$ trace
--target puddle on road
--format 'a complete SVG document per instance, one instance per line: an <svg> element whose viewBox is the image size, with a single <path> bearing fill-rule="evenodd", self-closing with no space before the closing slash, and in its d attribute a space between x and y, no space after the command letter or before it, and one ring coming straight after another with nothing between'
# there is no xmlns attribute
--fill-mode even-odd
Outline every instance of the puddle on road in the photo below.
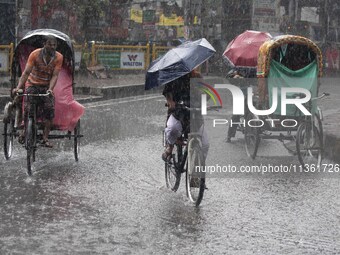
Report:
<svg viewBox="0 0 340 255"><path fill-rule="evenodd" d="M72 149L62 151L64 145L72 147L72 142L66 140L54 149L39 151L33 177L26 177L25 172L25 155L15 155L11 161L6 162L6 168L1 173L0 213L1 217L0 242L0 253L67 254L149 254L212 253L216 254L231 253L247 254L256 253L276 254L280 251L302 253L336 253L340 252L337 242L339 238L338 228L339 194L339 179L249 178L211 178L207 180L208 189L200 207L196 208L189 203L185 193L183 177L179 190L175 193L170 191L165 187L164 176L164 166L159 157L163 149L161 133L165 120L162 114L142 114L144 110L132 114L130 108L119 117L108 110L103 117L96 111L84 116L83 123L84 138L81 147L80 160L77 164L74 160ZM232 150L232 145L224 145L223 150L211 150L211 157L226 158L225 151L235 161L242 161L241 146L235 145L241 148ZM121 123L128 123L123 127Z"/></svg>

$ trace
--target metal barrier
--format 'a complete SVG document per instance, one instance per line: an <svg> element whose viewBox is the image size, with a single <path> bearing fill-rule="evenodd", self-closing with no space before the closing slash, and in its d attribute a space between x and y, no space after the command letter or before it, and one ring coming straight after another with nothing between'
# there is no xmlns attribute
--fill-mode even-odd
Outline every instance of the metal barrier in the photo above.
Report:
<svg viewBox="0 0 340 255"><path fill-rule="evenodd" d="M75 57L75 71L79 71L81 64L82 60L84 57L85 51L87 47L87 44L83 45L79 44L75 44L73 45Z"/></svg>
<svg viewBox="0 0 340 255"><path fill-rule="evenodd" d="M154 60L163 55L169 50L174 47L160 46L156 46L158 45L154 44L152 50L152 60Z"/></svg>
<svg viewBox="0 0 340 255"><path fill-rule="evenodd" d="M12 43L8 45L0 45L0 72L9 72L11 75L11 65L13 60L14 52L14 44Z"/></svg>
<svg viewBox="0 0 340 255"><path fill-rule="evenodd" d="M94 65L100 64L113 70L145 70L148 68L150 61L150 45L148 44L145 46L139 46L117 45L101 45L93 44L91 50L91 56L92 60L91 62L91 66L96 66Z"/></svg>
<svg viewBox="0 0 340 255"><path fill-rule="evenodd" d="M74 44L75 60L75 69L76 71L80 69L81 62L85 63L86 66L94 66L99 64L104 66L113 70L147 70L149 66L150 62L163 55L172 47L152 45L152 53L149 44L145 46L115 45L109 45L93 44L89 49L86 44L82 45L78 44ZM12 43L8 45L0 45L0 72L6 72L11 73L11 66L13 61L14 51L14 44Z"/></svg>

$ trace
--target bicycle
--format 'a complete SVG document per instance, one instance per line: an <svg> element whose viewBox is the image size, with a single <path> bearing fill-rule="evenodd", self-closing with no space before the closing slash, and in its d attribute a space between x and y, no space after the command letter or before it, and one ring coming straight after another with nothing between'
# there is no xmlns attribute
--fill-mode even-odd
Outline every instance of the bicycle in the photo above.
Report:
<svg viewBox="0 0 340 255"><path fill-rule="evenodd" d="M27 164L27 174L32 176L32 162L35 162L36 157L37 141L38 139L42 139L42 135L37 133L39 128L37 119L38 113L38 108L35 100L28 100L29 98L40 97L44 97L51 96L51 93L39 94L33 94L23 93L22 91L18 91L17 96L27 97L25 101L30 101L30 105L29 112L25 113L24 122L24 132L25 140L24 145L27 152L27 158L26 156Z"/></svg>
<svg viewBox="0 0 340 255"><path fill-rule="evenodd" d="M38 141L42 139L43 135L39 130L43 129L42 123L38 121L38 112L39 108L37 107L36 100L31 100L30 104L30 108L29 112L25 114L24 123L24 146L27 152L26 160L27 162L27 173L30 177L32 174L32 164L36 159L36 151L38 147ZM4 132L5 139L4 140L4 146L6 160L10 158L12 153L13 138L19 136L16 129L19 129L19 124L14 124L18 122L16 119L11 118L9 122L5 123ZM51 135L51 133L48 137L49 139L66 138L71 139L73 136L74 142L74 156L76 161L80 160L79 159L80 147L80 139L83 135L80 134L80 121L78 121L76 126L74 129L74 134L72 135L70 130L66 135L61 134ZM36 97L51 96L51 93L41 94L31 94L25 93L21 90L17 91L17 96L29 98L30 97Z"/></svg>
<svg viewBox="0 0 340 255"><path fill-rule="evenodd" d="M192 133L188 126L183 130L185 130L175 144L170 160L165 163L165 179L167 187L176 192L180 186L181 175L185 173L186 177L186 194L190 201L197 206L199 206L203 198L205 188L206 190L205 179L205 161L202 149L202 136L199 129L204 127L195 121L191 126L192 130L196 130ZM180 107L190 112L191 116L191 120L195 120L202 109L198 108L191 108L181 105ZM165 134L163 131L163 146L166 147ZM208 107L208 109L221 108L220 106L216 107Z"/></svg>

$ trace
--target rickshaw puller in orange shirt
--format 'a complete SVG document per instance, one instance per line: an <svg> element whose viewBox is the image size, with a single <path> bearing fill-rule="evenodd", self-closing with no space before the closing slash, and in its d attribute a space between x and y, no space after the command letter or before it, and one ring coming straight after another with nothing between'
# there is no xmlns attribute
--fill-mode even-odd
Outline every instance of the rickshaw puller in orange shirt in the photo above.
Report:
<svg viewBox="0 0 340 255"><path fill-rule="evenodd" d="M19 81L17 88L12 93L16 93L25 86L25 93L32 94L42 94L47 93L51 94L51 97L43 97L25 100L25 114L28 114L30 105L29 100L37 100L37 105L41 107L43 111L44 123L44 128L42 145L46 147L54 147L48 140L48 136L53 123L54 113L54 97L53 90L56 84L58 77L58 75L61 69L63 61L63 55L56 51L57 45L57 41L55 37L51 36L45 36L44 48L39 48L35 50L29 55L25 69Z"/></svg>

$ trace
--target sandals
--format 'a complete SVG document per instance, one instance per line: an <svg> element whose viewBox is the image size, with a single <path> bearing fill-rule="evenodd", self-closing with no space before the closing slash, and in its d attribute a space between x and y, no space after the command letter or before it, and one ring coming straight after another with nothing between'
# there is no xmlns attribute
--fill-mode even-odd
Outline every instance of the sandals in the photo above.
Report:
<svg viewBox="0 0 340 255"><path fill-rule="evenodd" d="M163 154L162 155L162 160L166 162L169 162L171 158L172 155L173 145L168 145Z"/></svg>
<svg viewBox="0 0 340 255"><path fill-rule="evenodd" d="M162 160L165 162L169 162L171 159L171 153L169 154L166 152L165 151L162 155Z"/></svg>
<svg viewBox="0 0 340 255"><path fill-rule="evenodd" d="M41 145L44 147L51 148L54 146L47 140L43 140L41 143Z"/></svg>

